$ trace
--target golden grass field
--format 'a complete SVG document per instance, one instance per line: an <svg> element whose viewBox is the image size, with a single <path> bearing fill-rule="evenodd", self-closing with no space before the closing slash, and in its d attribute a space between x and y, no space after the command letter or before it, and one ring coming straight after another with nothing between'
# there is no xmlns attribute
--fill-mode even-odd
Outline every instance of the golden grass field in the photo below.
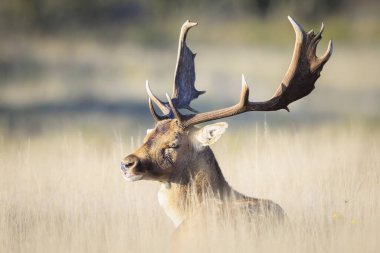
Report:
<svg viewBox="0 0 380 253"><path fill-rule="evenodd" d="M286 227L281 233L258 235L242 224L239 228L225 225L223 231L216 231L205 237L197 236L199 231L193 231L193 239L184 252L378 252L380 245L378 238L380 231L380 155L380 133L377 125L371 126L358 123L327 123L303 128L270 126L260 122L251 126L229 132L213 147L226 178L234 188L248 195L271 199L283 206L289 217L291 228ZM0 135L0 228L0 252L167 252L174 227L159 206L156 196L158 183L143 181L131 183L125 183L118 168L121 158L140 142L140 137L134 139L132 143L128 131L111 135L99 133L95 136L82 131L67 131L43 134L33 137Z"/></svg>

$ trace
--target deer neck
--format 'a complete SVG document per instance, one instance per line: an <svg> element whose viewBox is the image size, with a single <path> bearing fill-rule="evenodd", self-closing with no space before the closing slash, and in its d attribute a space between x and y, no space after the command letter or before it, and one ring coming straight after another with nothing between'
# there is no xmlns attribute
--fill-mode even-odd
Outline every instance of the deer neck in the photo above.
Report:
<svg viewBox="0 0 380 253"><path fill-rule="evenodd" d="M205 147L201 152L196 152L193 157L189 159L187 163L181 168L177 169L178 173L174 174L170 180L170 185L175 187L173 188L180 188L192 190L198 194L204 194L206 193L214 195L212 196L223 198L225 195L230 193L232 189L227 182L224 177L217 161L213 152L209 147Z"/></svg>
<svg viewBox="0 0 380 253"><path fill-rule="evenodd" d="M232 196L238 198L242 196L242 195L232 189L227 182L224 177L212 151L208 146L204 150L191 159L187 165L177 171L181 173L173 176L170 182L162 182L158 195L159 202L167 214L175 224L177 227L191 212L189 206L200 204L205 200L205 196L215 198L218 200L223 201Z"/></svg>

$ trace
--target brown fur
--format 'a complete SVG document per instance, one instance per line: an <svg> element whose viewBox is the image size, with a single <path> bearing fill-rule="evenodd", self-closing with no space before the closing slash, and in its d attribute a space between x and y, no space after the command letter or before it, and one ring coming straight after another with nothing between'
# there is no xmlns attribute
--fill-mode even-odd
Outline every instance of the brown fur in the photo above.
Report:
<svg viewBox="0 0 380 253"><path fill-rule="evenodd" d="M147 135L144 140L144 144L133 153L124 159L124 163L128 164L132 160L136 163L128 169L131 173L143 175L141 179L158 181L162 184L159 194L159 199L161 204L170 218L178 225L186 220L186 224L202 208L202 204L209 200L214 201L222 212L228 208L238 209L240 211L248 211L247 215L271 217L280 220L284 219L284 213L281 207L275 203L269 200L262 200L245 196L231 188L225 179L223 175L212 151L208 146L204 147L198 147L192 135L196 128L184 129L179 125L177 119L159 121L154 130Z"/></svg>

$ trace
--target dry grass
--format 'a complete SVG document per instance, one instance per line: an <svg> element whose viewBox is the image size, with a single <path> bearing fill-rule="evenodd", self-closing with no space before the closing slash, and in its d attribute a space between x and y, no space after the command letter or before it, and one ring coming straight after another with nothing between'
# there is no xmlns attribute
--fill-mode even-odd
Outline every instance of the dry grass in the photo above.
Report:
<svg viewBox="0 0 380 253"><path fill-rule="evenodd" d="M261 252L376 252L380 245L378 238L380 231L380 150L379 146L380 134L376 129L355 124L343 125L328 124L323 126L281 130L275 127L265 129L259 125L255 131L243 130L227 133L214 148L224 173L231 185L245 194L274 200L282 205L288 214L292 228L286 228L284 232L258 235L242 223L237 227L225 221L222 231L215 231L206 237L200 237L198 231L194 231L190 245L185 250L189 252L248 252L255 250ZM111 138L106 134L95 136L71 132L43 134L32 138L0 136L0 252L154 252L167 251L170 238L174 228L159 206L156 197L158 185L152 182L125 183L118 169L120 159L131 150L132 144L119 135ZM130 137L127 132L123 136Z"/></svg>

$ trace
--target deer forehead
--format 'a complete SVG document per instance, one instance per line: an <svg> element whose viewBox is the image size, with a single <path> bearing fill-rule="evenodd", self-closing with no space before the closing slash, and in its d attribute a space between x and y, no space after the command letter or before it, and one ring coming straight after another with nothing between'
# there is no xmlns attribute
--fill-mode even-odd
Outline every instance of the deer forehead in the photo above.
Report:
<svg viewBox="0 0 380 253"><path fill-rule="evenodd" d="M187 135L188 131L185 130L178 126L178 124L176 120L165 120L167 121L157 123L154 129L147 129L147 134L144 140L145 143L149 143L153 144L153 142L157 144L166 143L178 140L180 137L185 136Z"/></svg>

